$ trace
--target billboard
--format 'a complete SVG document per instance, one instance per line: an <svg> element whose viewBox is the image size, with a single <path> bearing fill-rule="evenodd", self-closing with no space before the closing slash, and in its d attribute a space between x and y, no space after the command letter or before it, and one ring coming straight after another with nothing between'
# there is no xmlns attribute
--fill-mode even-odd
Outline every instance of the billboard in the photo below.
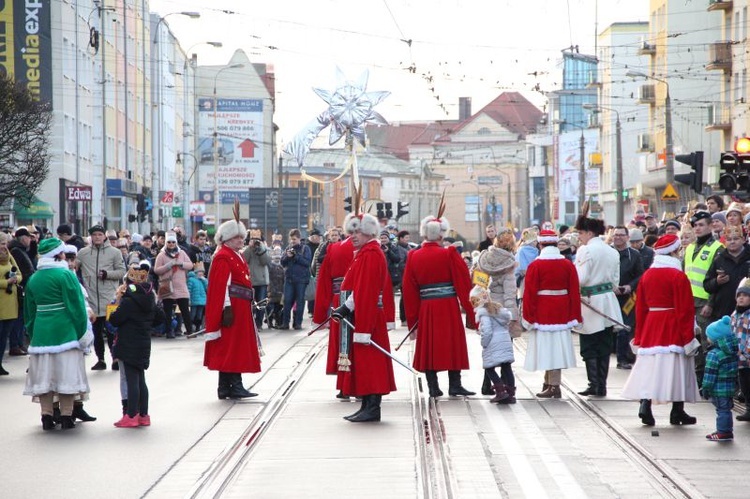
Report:
<svg viewBox="0 0 750 499"><path fill-rule="evenodd" d="M28 89L35 101L52 102L52 66L50 12L50 0L0 0L0 73L8 75Z"/></svg>
<svg viewBox="0 0 750 499"><path fill-rule="evenodd" d="M580 144L581 134L577 132L568 132L558 136L558 159L557 192L561 201L578 201L580 178L580 161L581 155ZM589 153L599 151L598 136L598 131L592 130L583 130L584 142L585 191L587 196L600 191L600 170L589 165Z"/></svg>
<svg viewBox="0 0 750 499"><path fill-rule="evenodd" d="M243 192L247 194L248 188L263 187L263 152L264 148L263 99L200 98L199 103L199 138L197 155L200 161L199 182L199 191L214 191L214 174L218 173L218 186L223 198L229 193Z"/></svg>

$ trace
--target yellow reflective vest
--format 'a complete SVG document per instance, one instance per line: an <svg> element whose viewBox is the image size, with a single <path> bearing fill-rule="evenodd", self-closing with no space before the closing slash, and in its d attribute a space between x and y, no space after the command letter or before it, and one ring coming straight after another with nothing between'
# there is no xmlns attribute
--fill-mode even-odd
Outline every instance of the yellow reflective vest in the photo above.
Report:
<svg viewBox="0 0 750 499"><path fill-rule="evenodd" d="M697 254L694 254L697 244L692 242L686 249L685 254L685 273L691 283L692 293L695 298L708 299L710 294L704 290L703 283L704 279L717 251L724 246L718 241L712 240L711 242L702 246Z"/></svg>

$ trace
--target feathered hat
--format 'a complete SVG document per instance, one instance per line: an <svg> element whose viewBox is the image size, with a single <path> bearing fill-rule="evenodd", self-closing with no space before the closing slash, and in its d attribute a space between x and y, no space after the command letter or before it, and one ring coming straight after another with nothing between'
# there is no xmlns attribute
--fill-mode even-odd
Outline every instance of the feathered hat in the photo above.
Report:
<svg viewBox="0 0 750 499"><path fill-rule="evenodd" d="M423 219L420 224L420 236L424 238L428 241L436 241L445 236L450 230L450 225L448 220L443 215L446 209L445 200L445 188L440 200L437 216L428 216Z"/></svg>
<svg viewBox="0 0 750 499"><path fill-rule="evenodd" d="M344 222L344 229L347 234L352 234L356 231L359 231L363 234L374 236L378 235L380 231L380 226L378 220L371 214L362 212L361 194L362 189L361 184L358 186L353 186L354 196L352 196L352 212L347 215Z"/></svg>
<svg viewBox="0 0 750 499"><path fill-rule="evenodd" d="M576 222L575 227L576 231L589 231L594 233L595 235L600 236L605 233L605 225L603 220L594 219L588 217L589 209L589 201L586 199L581 208L581 212Z"/></svg>
<svg viewBox="0 0 750 499"><path fill-rule="evenodd" d="M240 220L240 210L239 201L236 197L233 208L233 215L234 219L222 223L218 228L215 236L215 240L217 244L223 243L239 235L240 236L244 237L247 231L245 225Z"/></svg>

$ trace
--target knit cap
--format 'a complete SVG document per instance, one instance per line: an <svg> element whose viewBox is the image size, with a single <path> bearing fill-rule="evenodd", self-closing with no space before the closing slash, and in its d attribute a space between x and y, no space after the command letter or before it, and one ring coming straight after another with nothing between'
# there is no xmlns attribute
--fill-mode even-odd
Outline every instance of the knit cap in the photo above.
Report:
<svg viewBox="0 0 750 499"><path fill-rule="evenodd" d="M720 338L726 336L731 336L732 334L730 323L731 321L729 316L725 315L720 319L712 323L708 326L706 330L706 334L709 340L714 343Z"/></svg>
<svg viewBox="0 0 750 499"><path fill-rule="evenodd" d="M741 293L746 294L750 296L750 278L745 277L741 280L736 292L736 295Z"/></svg>

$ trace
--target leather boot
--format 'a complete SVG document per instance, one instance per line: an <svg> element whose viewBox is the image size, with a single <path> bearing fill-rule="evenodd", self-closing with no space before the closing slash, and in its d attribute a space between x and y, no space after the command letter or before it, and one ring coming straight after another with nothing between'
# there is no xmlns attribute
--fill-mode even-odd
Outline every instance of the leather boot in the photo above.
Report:
<svg viewBox="0 0 750 499"><path fill-rule="evenodd" d="M597 360L598 359L594 358L584 360L586 369L587 377L589 384L586 390L577 393L580 395L588 396L592 395L596 395L598 391L598 382Z"/></svg>
<svg viewBox="0 0 750 499"><path fill-rule="evenodd" d="M495 391L493 390L493 386L489 377L485 372L483 383L481 389L481 394L484 395L494 395Z"/></svg>
<svg viewBox="0 0 750 499"><path fill-rule="evenodd" d="M81 402L75 402L73 408L72 417L75 419L79 419L84 422L96 421L97 418L90 415L86 412Z"/></svg>
<svg viewBox="0 0 750 499"><path fill-rule="evenodd" d="M56 426L54 419L53 421L53 416L48 414L45 414L41 416L42 427L44 431L54 430Z"/></svg>
<svg viewBox="0 0 750 499"><path fill-rule="evenodd" d="M750 369L740 369L738 372L738 378L741 392L745 399L745 412L735 417L739 421L750 421Z"/></svg>
<svg viewBox="0 0 750 499"><path fill-rule="evenodd" d="M488 402L493 403L500 403L510 397L506 385L501 382L493 385L495 394L495 396Z"/></svg>
<svg viewBox="0 0 750 499"><path fill-rule="evenodd" d="M56 403L54 404L52 418L54 423L56 424L60 424L61 413L60 412L59 405Z"/></svg>
<svg viewBox="0 0 750 499"><path fill-rule="evenodd" d="M219 377L217 393L219 399L223 400L229 397L230 387L231 382L229 373L219 372Z"/></svg>
<svg viewBox="0 0 750 499"><path fill-rule="evenodd" d="M547 389L544 391L535 395L539 398L561 398L561 391L559 385L547 385Z"/></svg>
<svg viewBox="0 0 750 499"><path fill-rule="evenodd" d="M443 393L440 389L438 383L437 372L433 370L428 370L424 372L427 381L429 393L429 397L438 397L443 395Z"/></svg>
<svg viewBox="0 0 750 499"><path fill-rule="evenodd" d="M597 361L597 389L596 396L607 396L607 380L610 361L610 355L606 355L598 358Z"/></svg>
<svg viewBox="0 0 750 499"><path fill-rule="evenodd" d="M689 425L696 424L698 418L688 415L684 410L684 402L672 402L672 409L670 415L670 425Z"/></svg>
<svg viewBox="0 0 750 499"><path fill-rule="evenodd" d="M70 429L72 429L76 427L73 416L68 416L62 415L60 419L61 423L61 429L65 430Z"/></svg>
<svg viewBox="0 0 750 499"><path fill-rule="evenodd" d="M368 395L367 398L368 402L366 405L364 410L358 414L348 418L348 421L353 422L377 422L381 420L381 411L380 407L382 396L380 395Z"/></svg>
<svg viewBox="0 0 750 499"><path fill-rule="evenodd" d="M369 396L364 396L362 397L361 398L361 405L359 409L354 413L343 417L345 420L349 420L354 417L356 417L365 410L369 402Z"/></svg>
<svg viewBox="0 0 750 499"><path fill-rule="evenodd" d="M506 390L509 396L507 398L500 401L499 404L515 404L516 402L515 394L516 392L516 387L514 386L505 385Z"/></svg>
<svg viewBox="0 0 750 499"><path fill-rule="evenodd" d="M641 399L639 409L638 415L644 425L651 426L655 426L655 420L652 411L651 407L652 401L649 399Z"/></svg>
<svg viewBox="0 0 750 499"><path fill-rule="evenodd" d="M241 374L237 373L230 373L229 375L231 381L229 391L229 398L234 399L239 399L253 397L258 395L249 391L243 386L242 381Z"/></svg>
<svg viewBox="0 0 750 499"><path fill-rule="evenodd" d="M475 392L472 392L464 388L461 384L461 370L453 370L449 372L449 396L470 396L475 395Z"/></svg>

